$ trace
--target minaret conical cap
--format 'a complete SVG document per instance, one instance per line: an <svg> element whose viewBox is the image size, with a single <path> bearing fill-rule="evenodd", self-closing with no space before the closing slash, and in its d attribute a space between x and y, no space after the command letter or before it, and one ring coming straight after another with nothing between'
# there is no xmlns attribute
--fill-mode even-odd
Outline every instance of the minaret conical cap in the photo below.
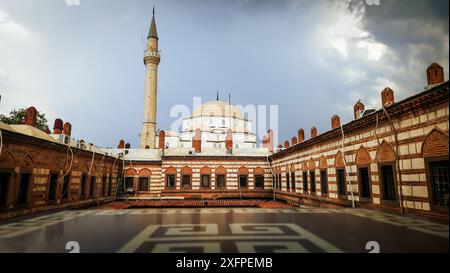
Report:
<svg viewBox="0 0 450 273"><path fill-rule="evenodd" d="M158 39L157 28L156 29L155 13L155 9L153 6L153 14L150 28L147 39L151 38L155 38Z"/></svg>

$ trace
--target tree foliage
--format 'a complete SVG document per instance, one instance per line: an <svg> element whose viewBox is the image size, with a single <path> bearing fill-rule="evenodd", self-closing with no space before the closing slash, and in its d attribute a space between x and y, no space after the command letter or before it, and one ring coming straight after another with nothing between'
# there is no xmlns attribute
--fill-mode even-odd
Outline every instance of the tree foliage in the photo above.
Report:
<svg viewBox="0 0 450 273"><path fill-rule="evenodd" d="M24 124L25 120L26 112L27 108L22 108L20 109L15 109L9 113L9 116L1 114L0 115L0 121L1 121L7 124ZM47 120L44 113L42 113L38 111L37 118L37 123L36 127L41 130L44 131L48 129Z"/></svg>

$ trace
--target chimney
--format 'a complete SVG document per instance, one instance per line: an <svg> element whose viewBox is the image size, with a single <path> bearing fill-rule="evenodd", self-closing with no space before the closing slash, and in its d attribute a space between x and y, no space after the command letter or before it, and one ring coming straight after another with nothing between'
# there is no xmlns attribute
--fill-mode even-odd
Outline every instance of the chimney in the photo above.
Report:
<svg viewBox="0 0 450 273"><path fill-rule="evenodd" d="M386 87L381 93L382 103L382 107L387 107L393 104L394 102L394 94L393 90L388 87Z"/></svg>
<svg viewBox="0 0 450 273"><path fill-rule="evenodd" d="M300 143L304 141L305 139L304 135L304 131L301 127L298 131L298 143Z"/></svg>
<svg viewBox="0 0 450 273"><path fill-rule="evenodd" d="M160 149L164 150L165 148L165 132L164 130L160 130L159 133L159 138L158 136L159 142L159 146L158 144L159 149Z"/></svg>
<svg viewBox="0 0 450 273"><path fill-rule="evenodd" d="M443 67L436 63L433 63L428 67L426 72L427 74L427 79L429 87L431 85L439 84L444 82L444 71Z"/></svg>
<svg viewBox="0 0 450 273"><path fill-rule="evenodd" d="M119 142L118 146L116 147L119 149L124 149L125 147L125 142L122 138Z"/></svg>
<svg viewBox="0 0 450 273"><path fill-rule="evenodd" d="M312 127L311 130L311 138L313 138L317 136L317 131L316 127Z"/></svg>
<svg viewBox="0 0 450 273"><path fill-rule="evenodd" d="M354 106L354 117L355 119L359 119L362 115L363 112L365 108L364 103L363 105L359 99L358 101Z"/></svg>
<svg viewBox="0 0 450 273"><path fill-rule="evenodd" d="M65 122L67 123L64 123L63 130L63 134L68 136L70 137L71 135L71 131L72 127L70 123L69 122Z"/></svg>
<svg viewBox="0 0 450 273"><path fill-rule="evenodd" d="M337 115L333 115L331 119L332 130L333 129L335 129L341 126L340 119L341 118Z"/></svg>
<svg viewBox="0 0 450 273"><path fill-rule="evenodd" d="M130 143L126 143L125 145L125 149L130 149L131 147Z"/></svg>
<svg viewBox="0 0 450 273"><path fill-rule="evenodd" d="M25 123L27 125L34 127L36 127L37 121L37 111L35 107L31 106L26 110Z"/></svg>
<svg viewBox="0 0 450 273"><path fill-rule="evenodd" d="M274 136L273 131L274 130L270 129L268 131L267 147L269 152L272 153L274 152Z"/></svg>
<svg viewBox="0 0 450 273"><path fill-rule="evenodd" d="M263 148L268 148L268 137L267 136L263 136L262 140L262 144Z"/></svg>
<svg viewBox="0 0 450 273"><path fill-rule="evenodd" d="M56 119L54 123L54 128L53 126L54 132L54 134L62 134L63 130L63 121L60 119Z"/></svg>
<svg viewBox="0 0 450 273"><path fill-rule="evenodd" d="M225 146L227 150L227 151L231 151L233 147L233 134L231 129L229 129L228 128L225 142Z"/></svg>
<svg viewBox="0 0 450 273"><path fill-rule="evenodd" d="M297 139L294 135L294 137L292 137L291 142L292 146L297 144Z"/></svg>
<svg viewBox="0 0 450 273"><path fill-rule="evenodd" d="M289 148L289 142L287 139L284 143L284 148Z"/></svg>
<svg viewBox="0 0 450 273"><path fill-rule="evenodd" d="M195 135L192 140L192 146L194 149L196 153L201 153L201 136L202 134L201 129L197 128L195 131Z"/></svg>

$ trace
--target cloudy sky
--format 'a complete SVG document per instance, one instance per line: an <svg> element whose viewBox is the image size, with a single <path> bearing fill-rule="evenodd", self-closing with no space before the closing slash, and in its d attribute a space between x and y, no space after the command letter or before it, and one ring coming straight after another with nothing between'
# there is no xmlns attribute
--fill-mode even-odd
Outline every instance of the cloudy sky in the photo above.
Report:
<svg viewBox="0 0 450 273"><path fill-rule="evenodd" d="M315 125L320 133L330 129L330 116L338 114L343 122L351 121L353 104L360 98L367 106L380 107L380 90L389 85L395 92L396 100L400 100L422 90L426 84L425 68L434 61L444 66L446 81L449 74L449 26L448 0L380 0L380 6L367 6L364 1L289 0L80 0L80 6L66 4L77 0L0 0L0 113L9 113L12 109L33 105L48 116L50 128L55 118L59 117L72 123L74 137L103 146L116 146L119 139L124 138L136 148L142 123L145 68L143 64L143 41L147 34L151 18L152 5L156 4L156 16L162 59L159 67L158 90L158 128L168 129L177 118L169 116L173 105L183 104L191 108L194 96L202 97L202 102L215 99L217 90L223 100L231 93L233 103L241 105L278 105L279 141L293 137L301 126L308 134L311 127Z"/></svg>

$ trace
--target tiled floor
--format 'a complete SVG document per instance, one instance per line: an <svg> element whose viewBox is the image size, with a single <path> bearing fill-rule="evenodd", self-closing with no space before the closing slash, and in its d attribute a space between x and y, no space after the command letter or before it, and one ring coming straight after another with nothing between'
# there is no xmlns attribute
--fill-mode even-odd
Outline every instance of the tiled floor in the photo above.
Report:
<svg viewBox="0 0 450 273"><path fill-rule="evenodd" d="M377 246L381 252L448 252L449 234L448 225L420 218L360 209L289 208L281 209L253 208L217 208L187 209L137 209L115 210L87 210L67 211L19 219L6 223L0 224L0 252L68 252L65 245L69 242L79 248L81 252L243 252L370 252L365 248L368 243Z"/></svg>

